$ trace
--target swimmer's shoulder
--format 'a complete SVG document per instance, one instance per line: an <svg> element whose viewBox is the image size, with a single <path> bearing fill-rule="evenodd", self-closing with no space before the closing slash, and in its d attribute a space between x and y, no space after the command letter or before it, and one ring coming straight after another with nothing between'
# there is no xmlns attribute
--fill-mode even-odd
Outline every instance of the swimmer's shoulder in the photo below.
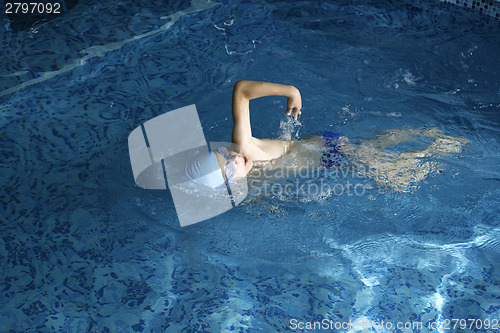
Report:
<svg viewBox="0 0 500 333"><path fill-rule="evenodd" d="M242 154L249 157L255 161L268 161L276 159L281 157L288 153L293 145L293 141L288 141L272 139L263 139L252 137L252 141L242 146L240 146Z"/></svg>
<svg viewBox="0 0 500 333"><path fill-rule="evenodd" d="M272 157L264 160L271 160L278 159L285 156L293 157L297 157L303 155L303 151L307 152L311 150L318 151L323 147L324 141L319 137L316 136L302 140L290 140L268 139L257 139L258 146L264 150L268 151L272 151Z"/></svg>

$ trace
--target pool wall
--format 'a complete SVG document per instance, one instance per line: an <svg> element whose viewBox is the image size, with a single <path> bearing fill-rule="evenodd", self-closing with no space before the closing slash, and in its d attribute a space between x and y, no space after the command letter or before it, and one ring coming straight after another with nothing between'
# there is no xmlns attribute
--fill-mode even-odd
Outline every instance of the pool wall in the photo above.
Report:
<svg viewBox="0 0 500 333"><path fill-rule="evenodd" d="M500 0L439 0L442 2L449 3L465 7L479 12L495 18L500 20Z"/></svg>

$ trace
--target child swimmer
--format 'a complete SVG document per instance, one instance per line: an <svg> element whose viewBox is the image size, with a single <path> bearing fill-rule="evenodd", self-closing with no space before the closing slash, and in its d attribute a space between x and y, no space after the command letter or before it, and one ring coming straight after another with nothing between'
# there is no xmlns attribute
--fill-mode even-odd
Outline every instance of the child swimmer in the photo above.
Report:
<svg viewBox="0 0 500 333"><path fill-rule="evenodd" d="M407 191L413 185L431 174L440 172L435 163L427 162L422 163L422 158L430 156L444 156L462 151L462 144L467 143L466 139L447 136L437 129L421 129L417 130L392 130L385 134L377 136L374 140L365 141L358 145L351 144L347 138L331 132L323 132L311 141L322 143L323 147L320 153L310 156L320 165L326 168L339 167L345 156L364 165L370 171L367 175L374 179L380 186L391 188L397 191ZM239 153L223 147L196 159L186 167L186 176L193 181L214 188L246 176L253 168L255 161L275 165L278 160L286 155L293 158L301 153L300 145L302 141L289 141L257 138L252 135L249 104L250 100L266 96L282 96L287 97L286 115L292 115L295 121L301 113L302 103L300 91L294 86L265 82L242 80L235 83L233 91L232 102L233 127L232 142L239 147ZM415 136L427 137L435 140L429 146L421 150L396 153L385 152L384 148L404 142L416 141Z"/></svg>

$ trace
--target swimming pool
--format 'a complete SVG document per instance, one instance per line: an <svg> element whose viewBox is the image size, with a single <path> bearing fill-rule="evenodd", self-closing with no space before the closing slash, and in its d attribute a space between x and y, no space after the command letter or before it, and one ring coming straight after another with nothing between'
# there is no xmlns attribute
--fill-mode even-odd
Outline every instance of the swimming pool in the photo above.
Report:
<svg viewBox="0 0 500 333"><path fill-rule="evenodd" d="M500 50L500 21L435 1L332 1L328 2L248 1L194 2L130 1L97 2L82 1L61 17L20 32L9 31L6 17L2 17L2 47L0 91L2 174L0 260L2 268L0 326L1 332L284 332L288 331L435 332L451 326L451 332L498 332L500 316L500 176L499 172ZM252 120L255 137L305 137L329 129L357 141L389 129L438 128L446 134L471 140L462 153L440 159L444 171L419 183L412 192L397 192L375 185L370 178L356 178L364 193L311 193L288 196L250 193L242 205L208 221L180 229L169 191L147 191L134 186L126 142L130 131L148 119L186 105L196 104L207 141L229 141L231 130L231 95L233 83L241 78L292 84L301 89L304 107L299 126L285 120L282 97L252 101ZM341 185L350 179L334 178Z"/></svg>

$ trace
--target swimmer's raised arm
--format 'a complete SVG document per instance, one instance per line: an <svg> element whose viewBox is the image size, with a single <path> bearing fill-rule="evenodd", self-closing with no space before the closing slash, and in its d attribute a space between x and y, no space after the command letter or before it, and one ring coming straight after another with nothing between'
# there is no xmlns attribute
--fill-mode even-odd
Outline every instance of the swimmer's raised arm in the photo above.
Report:
<svg viewBox="0 0 500 333"><path fill-rule="evenodd" d="M256 98L267 96L283 96L288 97L286 114L289 115L293 113L293 118L296 119L301 112L302 105L301 96L299 90L293 86L266 82L242 80L236 82L234 86L232 106L233 114L233 131L232 136L235 143L240 144L247 142L252 138L249 111L249 101Z"/></svg>

